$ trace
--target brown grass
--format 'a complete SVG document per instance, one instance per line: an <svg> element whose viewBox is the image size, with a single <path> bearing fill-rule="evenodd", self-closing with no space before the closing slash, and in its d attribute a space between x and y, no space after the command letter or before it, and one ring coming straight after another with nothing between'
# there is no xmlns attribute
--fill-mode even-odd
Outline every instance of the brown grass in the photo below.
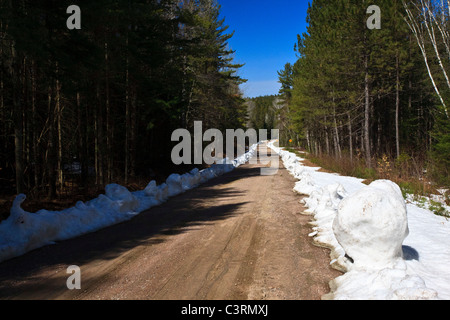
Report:
<svg viewBox="0 0 450 320"><path fill-rule="evenodd" d="M438 185L424 173L425 161L419 158L415 158L402 154L397 160L387 155L383 155L377 159L373 159L374 168L368 168L364 160L361 155L357 155L352 158L348 155L344 155L340 158L323 154L321 155L314 155L302 152L300 148L292 148L286 150L297 153L301 158L306 158L305 165L316 167L318 166L327 172L334 172L346 176L351 176L363 179L365 184L369 184L375 180L384 179L390 180L398 184L404 193L409 193L426 196L432 194L437 194L436 188L444 187Z"/></svg>

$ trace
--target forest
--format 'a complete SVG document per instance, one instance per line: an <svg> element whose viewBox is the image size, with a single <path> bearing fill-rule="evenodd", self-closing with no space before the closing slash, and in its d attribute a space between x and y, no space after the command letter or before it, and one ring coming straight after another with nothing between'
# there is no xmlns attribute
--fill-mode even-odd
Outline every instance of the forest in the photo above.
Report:
<svg viewBox="0 0 450 320"><path fill-rule="evenodd" d="M450 122L447 107L450 99L447 73L449 69L449 43L450 18L447 1L415 0L411 1L393 0L376 1L381 13L381 29L368 29L366 22L369 16L365 12L371 1L349 0L334 1L313 0L309 6L307 19L308 31L298 36L294 49L299 59L293 64L289 63L278 74L281 85L280 94L286 106L282 111L284 123L293 133L281 143L301 146L316 156L332 158L336 162L346 163L353 168L361 166L367 171L384 172L383 178L391 178L395 174L402 179L413 176L425 183L430 180L441 186L449 186L450 164Z"/></svg>
<svg viewBox="0 0 450 320"><path fill-rule="evenodd" d="M76 4L81 10L81 28L69 28L67 8L75 3L68 1L0 0L0 193L4 202L20 192L35 200L86 197L97 194L109 183L119 183L132 189L153 180L164 181L171 172L182 173L191 168L174 165L171 160L171 132L181 128L193 131L194 121L203 121L203 128L214 128L224 131L231 128L280 129L281 146L306 148L314 157L350 168L345 174L356 175L362 172L364 178L414 179L424 187L427 183L443 187L450 185L450 124L448 112L450 101L450 15L448 1L424 0L377 0L381 19L380 28L369 28L367 8L374 4L366 0L310 1L307 17L307 32L299 35L294 47L297 57L296 63L288 63L277 73L281 87L278 95L245 99L239 86L247 81L238 75L242 65L234 62L234 52L228 44L234 34L220 17L220 6L216 0L103 0L95 1L79 0Z"/></svg>
<svg viewBox="0 0 450 320"><path fill-rule="evenodd" d="M70 30L65 24L69 16L66 11L73 2L57 0L0 0L0 194L7 196L25 192L30 199L53 199L73 195L96 193L110 183L122 183L128 186L139 181L164 180L168 174L186 169L173 166L171 159L171 133L178 128L192 129L194 121L202 121L205 127L222 129L245 127L246 109L239 85L245 81L235 73L242 66L233 62L234 52L228 48L228 40L233 36L224 20L219 18L220 7L216 1L208 0L183 1L173 0L102 0L96 1L78 0L76 4L81 10L81 29Z"/></svg>

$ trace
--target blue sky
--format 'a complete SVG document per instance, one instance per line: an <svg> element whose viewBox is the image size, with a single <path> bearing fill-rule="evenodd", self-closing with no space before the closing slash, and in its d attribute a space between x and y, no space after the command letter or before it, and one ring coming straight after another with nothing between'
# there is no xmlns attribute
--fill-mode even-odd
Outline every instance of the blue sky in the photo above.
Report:
<svg viewBox="0 0 450 320"><path fill-rule="evenodd" d="M235 59L236 63L246 63L244 67L240 69L239 75L249 81L241 87L246 97L253 97L263 95L277 94L280 87L278 80L277 71L283 69L287 62L294 63L297 59L293 49L297 39L297 35L306 31L306 17L308 5L308 0L218 0L221 6L221 16L225 18L225 24L229 26L227 33L235 31L234 37L228 41L231 49L236 50Z"/></svg>

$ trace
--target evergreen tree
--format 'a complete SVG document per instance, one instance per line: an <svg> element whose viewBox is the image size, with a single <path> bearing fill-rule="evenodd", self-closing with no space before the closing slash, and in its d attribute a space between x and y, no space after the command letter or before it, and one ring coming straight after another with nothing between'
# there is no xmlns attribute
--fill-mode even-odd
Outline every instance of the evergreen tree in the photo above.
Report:
<svg viewBox="0 0 450 320"><path fill-rule="evenodd" d="M401 1L378 1L382 14L382 28L378 30L371 30L366 27L368 1L347 0L336 2L316 0L310 4L307 17L308 27L307 32L300 36L295 48L300 57L293 67L293 78L292 99L289 105L289 111L293 125L305 147L316 153L324 153L338 157L347 152L352 159L354 154L363 154L368 168L375 164L374 158L386 154L399 157L402 152L426 154L429 144L434 100L430 93L430 85L425 83L424 65L419 59L420 53L411 40L412 35L404 19L404 10Z"/></svg>
<svg viewBox="0 0 450 320"><path fill-rule="evenodd" d="M178 169L171 166L171 132L181 127L190 127L194 120L202 120L211 127L226 128L242 127L245 120L244 101L238 86L244 81L235 74L241 65L233 64L233 52L228 49L227 42L233 35L226 33L225 21L219 19L220 7L216 2L207 0L189 1L163 0L132 0L94 1L81 0L76 3L81 9L81 30L68 30L66 8L73 3L65 0L21 1L0 0L0 146L0 178L3 192L26 192L31 195L63 196L69 185L78 187L83 194L90 185L100 188L111 182L131 182L144 175L147 181L155 171L161 176Z"/></svg>

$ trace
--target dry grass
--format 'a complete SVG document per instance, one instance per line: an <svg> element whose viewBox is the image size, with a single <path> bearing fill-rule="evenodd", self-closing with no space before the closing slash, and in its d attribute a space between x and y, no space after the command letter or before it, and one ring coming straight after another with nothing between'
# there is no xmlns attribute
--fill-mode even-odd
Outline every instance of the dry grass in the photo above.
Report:
<svg viewBox="0 0 450 320"><path fill-rule="evenodd" d="M344 155L340 158L323 154L321 155L314 155L306 153L299 153L300 149L291 149L288 150L296 153L301 157L306 159L312 166L318 166L329 172L335 172L345 176L351 176L363 179L365 184L369 184L374 181L381 179L388 179L398 184L401 188L404 194L408 193L426 196L437 193L436 189L444 187L438 185L429 178L425 172L425 161L421 159L402 154L397 160L387 155L383 155L379 158L373 160L374 168L368 168L362 156L358 154L352 158L348 155Z"/></svg>

